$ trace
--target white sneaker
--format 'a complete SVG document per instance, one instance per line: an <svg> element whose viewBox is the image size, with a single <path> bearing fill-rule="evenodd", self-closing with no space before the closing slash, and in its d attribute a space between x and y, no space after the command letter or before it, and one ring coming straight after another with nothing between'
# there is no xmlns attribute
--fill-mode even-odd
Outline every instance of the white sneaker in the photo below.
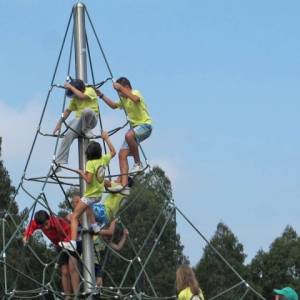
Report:
<svg viewBox="0 0 300 300"><path fill-rule="evenodd" d="M125 187L120 193L125 196L129 196L130 192L130 187Z"/></svg>
<svg viewBox="0 0 300 300"><path fill-rule="evenodd" d="M140 163L135 163L131 170L130 169L130 173L139 173L143 171L143 165Z"/></svg>
<svg viewBox="0 0 300 300"><path fill-rule="evenodd" d="M83 131L84 136L89 139L94 138L95 138L95 136L91 130L92 129L85 129L87 130Z"/></svg>
<svg viewBox="0 0 300 300"><path fill-rule="evenodd" d="M70 251L75 252L77 248L76 241L72 240L71 240L67 242L63 241L65 242L59 242L59 246L65 249Z"/></svg>
<svg viewBox="0 0 300 300"><path fill-rule="evenodd" d="M113 192L120 192L124 190L124 186L121 185L121 184L117 184L111 187L107 188L108 191Z"/></svg>
<svg viewBox="0 0 300 300"><path fill-rule="evenodd" d="M91 228L94 233L99 233L99 232L101 229L101 227L96 223L94 223L90 225Z"/></svg>

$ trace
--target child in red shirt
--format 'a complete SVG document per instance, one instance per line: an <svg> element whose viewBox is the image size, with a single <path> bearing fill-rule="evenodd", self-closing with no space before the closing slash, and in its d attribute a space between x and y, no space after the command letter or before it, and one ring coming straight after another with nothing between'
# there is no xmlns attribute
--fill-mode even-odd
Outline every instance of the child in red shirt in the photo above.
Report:
<svg viewBox="0 0 300 300"><path fill-rule="evenodd" d="M75 252L69 252L66 250L62 251L63 249L57 244L61 241L70 241L70 224L65 218L57 217L52 215L50 216L45 210L41 210L36 212L34 218L28 225L24 233L23 239L23 243L26 244L29 239L36 230L41 230L55 246L58 253L60 253L58 261L61 270L62 276L62 284L64 293L68 298L72 293L72 289L75 295L78 291L80 280L78 270L77 257Z"/></svg>

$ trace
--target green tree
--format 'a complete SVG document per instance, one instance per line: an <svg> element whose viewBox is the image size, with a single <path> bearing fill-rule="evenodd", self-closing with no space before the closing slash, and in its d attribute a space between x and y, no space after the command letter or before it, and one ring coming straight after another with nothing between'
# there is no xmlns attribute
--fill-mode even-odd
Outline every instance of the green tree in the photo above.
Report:
<svg viewBox="0 0 300 300"><path fill-rule="evenodd" d="M280 288L286 286L292 287L299 291L300 287L299 278L300 280L300 239L295 231L291 226L287 226L282 235L271 244L269 251L265 252L260 249L248 267L250 279L263 295L267 296L272 294L272 290L275 288Z"/></svg>
<svg viewBox="0 0 300 300"><path fill-rule="evenodd" d="M225 264L216 254L208 244L204 249L203 255L200 261L195 268L195 273L199 281L199 283L204 292L207 299L220 293L233 286L239 282L240 280ZM216 231L210 242L237 271L240 275L244 276L246 271L244 265L244 261L246 257L244 253L243 246L229 228L224 223L218 223ZM239 288L233 290L233 291L225 294L221 299L238 299L237 295L242 292Z"/></svg>
<svg viewBox="0 0 300 300"><path fill-rule="evenodd" d="M169 296L175 294L175 274L177 266L189 260L183 255L183 247L180 241L180 237L176 232L176 220L174 208L172 201L172 189L170 180L168 179L163 170L158 167L154 167L151 171L141 176L135 177L135 183L128 198L121 208L119 214L120 221L114 236L114 241L118 242L122 234L124 226L130 231L129 239L120 253L124 257L130 259L135 259L138 252L141 262L145 262L152 248L155 247L146 267L146 274L142 273L140 277L141 266L137 259L134 260L123 284L123 287L132 287L138 277L139 279L136 284L136 291L154 295L147 277L148 276L158 296ZM104 286L120 285L129 263L109 251L102 259L105 263ZM65 215L70 212L70 206L65 199L59 205L60 210L59 215ZM162 228L166 222L166 227L162 232ZM152 231L151 230L156 220L157 222ZM69 195L72 189L65 192ZM157 239L161 231L162 233L161 237ZM149 235L149 239L145 239Z"/></svg>
<svg viewBox="0 0 300 300"><path fill-rule="evenodd" d="M4 250L4 247L13 235L14 238L8 246L5 252L6 257L1 257L0 262L0 296L3 300L5 293L5 283L8 291L14 290L28 290L42 287L29 278L30 277L39 282L41 282L43 267L39 260L33 255L33 251L38 255L42 262L47 262L53 256L53 250L49 249L39 234L30 244L32 251L28 248L23 247L22 240L22 234L23 228L22 226L18 232L16 230L23 217L26 216L27 210L20 212L19 211L17 203L14 198L15 194L15 189L12 185L9 175L4 165L2 160L0 160L0 229L1 233L0 238L0 252ZM2 231L5 233L5 240L3 240ZM0 158L1 156L1 137L0 139ZM43 297L38 299L44 299Z"/></svg>

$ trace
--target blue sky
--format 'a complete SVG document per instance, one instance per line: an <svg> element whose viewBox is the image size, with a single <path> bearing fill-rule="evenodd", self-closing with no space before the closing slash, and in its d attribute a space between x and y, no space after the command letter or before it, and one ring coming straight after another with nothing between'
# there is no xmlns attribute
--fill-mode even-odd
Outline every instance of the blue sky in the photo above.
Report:
<svg viewBox="0 0 300 300"><path fill-rule="evenodd" d="M249 261L261 247L266 250L272 241L290 224L297 230L299 226L300 193L299 162L299 93L300 60L299 17L300 2L296 1L206 1L114 0L110 1L85 1L101 40L115 76L127 75L135 86L143 92L155 122L153 135L144 145L151 164L160 164L172 179L175 199L178 205L204 234L211 237L219 221L225 222L244 245ZM74 1L46 1L8 1L0 0L1 70L0 115L3 126L0 133L3 137L3 157L15 185L20 177L49 85L68 17ZM194 264L200 258L203 244L183 221L178 218L180 232L186 247L186 251ZM44 127L52 130L58 117L58 108L62 100L58 95L53 99ZM123 123L123 115L103 108L103 114L109 125ZM97 77L102 81L106 76L99 52L93 47ZM66 75L64 67L59 73L58 82L62 83ZM43 151L37 151L39 166ZM113 96L113 91L108 88L104 91ZM63 61L65 67L67 53Z"/></svg>

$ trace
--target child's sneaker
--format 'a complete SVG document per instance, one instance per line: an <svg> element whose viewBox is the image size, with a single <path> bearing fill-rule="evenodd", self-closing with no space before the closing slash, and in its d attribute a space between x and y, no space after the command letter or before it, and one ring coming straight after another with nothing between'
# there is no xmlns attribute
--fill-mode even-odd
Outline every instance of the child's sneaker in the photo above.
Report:
<svg viewBox="0 0 300 300"><path fill-rule="evenodd" d="M121 184L117 184L111 187L107 188L108 191L118 193L116 192L120 192L124 190L124 186L121 185Z"/></svg>
<svg viewBox="0 0 300 300"><path fill-rule="evenodd" d="M89 139L95 138L95 136L91 130L92 129L87 129L83 131L84 136Z"/></svg>
<svg viewBox="0 0 300 300"><path fill-rule="evenodd" d="M59 246L65 249L70 251L75 252L77 248L76 241L72 240L69 241L59 242Z"/></svg>
<svg viewBox="0 0 300 300"><path fill-rule="evenodd" d="M96 223L94 223L90 225L91 228L94 233L98 233L101 229L101 227Z"/></svg>
<svg viewBox="0 0 300 300"><path fill-rule="evenodd" d="M133 167L130 171L130 173L139 173L143 171L143 167L142 163L135 163Z"/></svg>
<svg viewBox="0 0 300 300"><path fill-rule="evenodd" d="M124 187L126 188L122 188L124 189L120 192L122 195L129 196L130 192L130 187Z"/></svg>

